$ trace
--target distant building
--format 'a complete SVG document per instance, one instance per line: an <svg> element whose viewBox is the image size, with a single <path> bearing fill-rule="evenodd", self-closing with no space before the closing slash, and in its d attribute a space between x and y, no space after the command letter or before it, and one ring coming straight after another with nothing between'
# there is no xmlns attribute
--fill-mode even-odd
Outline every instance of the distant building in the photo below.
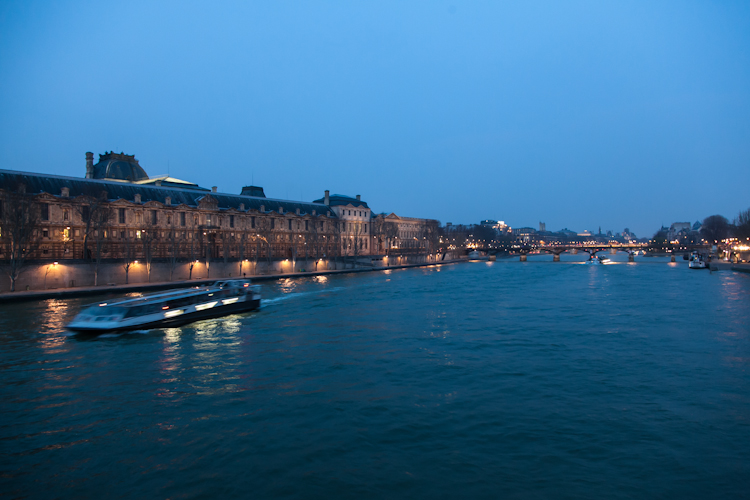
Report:
<svg viewBox="0 0 750 500"><path fill-rule="evenodd" d="M681 232L689 233L692 228L692 224L688 222L674 222L669 228L667 232L667 237L669 241L672 241L678 239Z"/></svg>
<svg viewBox="0 0 750 500"><path fill-rule="evenodd" d="M511 232L512 228L503 221L489 220L484 220L480 222L481 226L491 227L496 231L498 235L502 235L502 234Z"/></svg>
<svg viewBox="0 0 750 500"><path fill-rule="evenodd" d="M240 194L218 193L216 186L209 189L168 175L149 177L134 155L106 152L94 165L94 154L87 152L85 177L79 178L27 172L0 170L0 215L5 200L18 194L28 196L39 215L38 228L27 254L30 259L105 259L111 262L121 259L179 259L186 262L221 259L226 263L244 259L260 259L276 260L376 254L381 248L372 230L373 218L370 208L359 196L329 195L313 203L267 198L261 186L243 186ZM407 218L391 214L384 218L395 223L396 248L410 248L409 253L425 252L437 237L438 220ZM8 246L0 243L0 259L7 259ZM0 226L3 236L10 229Z"/></svg>
<svg viewBox="0 0 750 500"><path fill-rule="evenodd" d="M514 235L518 241L526 242L530 242L534 239L537 232L534 228L528 227L522 227L520 228L513 228L512 231Z"/></svg>
<svg viewBox="0 0 750 500"><path fill-rule="evenodd" d="M546 230L546 223L540 221L539 224L539 232L545 232Z"/></svg>

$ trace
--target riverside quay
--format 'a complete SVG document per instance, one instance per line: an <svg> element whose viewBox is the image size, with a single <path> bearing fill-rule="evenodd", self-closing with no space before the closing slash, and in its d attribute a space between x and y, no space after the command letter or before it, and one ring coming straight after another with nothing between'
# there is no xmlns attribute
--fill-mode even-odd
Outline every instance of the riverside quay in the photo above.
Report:
<svg viewBox="0 0 750 500"><path fill-rule="evenodd" d="M275 272L310 271L351 267L426 262L438 259L438 221L373 212L361 196L330 195L328 190L319 200L304 202L267 198L262 187L244 186L237 195L224 193L169 176L149 177L134 156L109 152L101 155L95 165L93 153L86 153L85 179L0 169L0 262L10 279L1 281L0 290L55 288L131 282L178 280Z"/></svg>

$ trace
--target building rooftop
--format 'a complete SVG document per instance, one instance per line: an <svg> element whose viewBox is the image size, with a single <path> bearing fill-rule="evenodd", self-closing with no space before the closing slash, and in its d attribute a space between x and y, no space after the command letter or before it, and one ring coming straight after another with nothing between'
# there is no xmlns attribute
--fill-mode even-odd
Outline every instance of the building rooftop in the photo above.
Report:
<svg viewBox="0 0 750 500"><path fill-rule="evenodd" d="M100 154L99 162L94 165L93 179L107 179L134 182L145 180L149 178L145 171L139 164L138 160L132 155L127 155L123 153L106 152L105 154Z"/></svg>
<svg viewBox="0 0 750 500"><path fill-rule="evenodd" d="M357 198L339 194L334 194L329 196L329 206L352 205L358 207L369 208L366 202L357 199ZM312 201L314 203L324 203L324 198Z"/></svg>
<svg viewBox="0 0 750 500"><path fill-rule="evenodd" d="M278 211L281 207L284 213L295 212L298 208L301 214L311 214L313 210L319 215L335 216L328 206L321 203L310 203L266 198L262 197L209 192L189 187L179 187L175 185L161 185L125 182L121 180L76 178L46 174L4 170L0 170L0 189L13 191L18 189L19 184L24 184L27 193L35 194L46 193L58 197L62 196L62 188L69 188L69 197L88 196L99 198L105 192L107 199L114 201L120 199L134 202L136 193L140 195L142 204L152 200L166 205L166 198L169 197L173 207L181 204L191 207L196 207L204 197L210 196L216 199L220 210L239 209L243 203L245 210L253 209L258 211L262 205L265 212Z"/></svg>

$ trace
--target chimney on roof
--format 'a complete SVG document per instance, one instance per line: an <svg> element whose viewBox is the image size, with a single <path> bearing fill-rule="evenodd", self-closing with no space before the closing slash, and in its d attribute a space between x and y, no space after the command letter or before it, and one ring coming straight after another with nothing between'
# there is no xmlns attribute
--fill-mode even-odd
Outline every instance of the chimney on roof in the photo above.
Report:
<svg viewBox="0 0 750 500"><path fill-rule="evenodd" d="M329 190L325 190L324 203L325 205L329 205L330 203L329 194L330 194Z"/></svg>
<svg viewBox="0 0 750 500"><path fill-rule="evenodd" d="M167 196L165 199L165 205L170 206L171 206L171 197Z"/></svg>
<svg viewBox="0 0 750 500"><path fill-rule="evenodd" d="M69 188L67 187L62 187L61 190L61 196L65 198L68 198L69 196Z"/></svg>
<svg viewBox="0 0 750 500"><path fill-rule="evenodd" d="M300 208L296 208L296 214L299 215L300 215Z"/></svg>
<svg viewBox="0 0 750 500"><path fill-rule="evenodd" d="M214 193L218 192L217 191L217 186L212 186L211 191Z"/></svg>
<svg viewBox="0 0 750 500"><path fill-rule="evenodd" d="M156 186L159 187L162 185L162 181L160 180L156 180L155 183Z"/></svg>
<svg viewBox="0 0 750 500"><path fill-rule="evenodd" d="M359 201L361 201L361 195L357 194L356 196L356 200Z"/></svg>
<svg viewBox="0 0 750 500"><path fill-rule="evenodd" d="M86 161L86 174L85 178L89 179L93 179L94 177L94 165L93 161L94 157L92 152L87 152L85 153Z"/></svg>
<svg viewBox="0 0 750 500"><path fill-rule="evenodd" d="M137 203L141 203L141 194L138 193L134 195L134 202Z"/></svg>

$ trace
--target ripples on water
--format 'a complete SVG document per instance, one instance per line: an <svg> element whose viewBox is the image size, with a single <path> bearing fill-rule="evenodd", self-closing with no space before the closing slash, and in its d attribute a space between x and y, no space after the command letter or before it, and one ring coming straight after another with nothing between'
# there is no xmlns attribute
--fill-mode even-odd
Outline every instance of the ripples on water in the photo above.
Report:
<svg viewBox="0 0 750 500"><path fill-rule="evenodd" d="M659 258L597 267L529 260L528 264L506 261L264 283L263 310L177 328L88 338L68 335L62 327L87 301L73 300L2 306L0 318L2 393L0 490L9 497L94 497L106 494L129 497L494 497L524 498L747 497L750 474L750 276L689 270L684 263L669 264Z"/></svg>

